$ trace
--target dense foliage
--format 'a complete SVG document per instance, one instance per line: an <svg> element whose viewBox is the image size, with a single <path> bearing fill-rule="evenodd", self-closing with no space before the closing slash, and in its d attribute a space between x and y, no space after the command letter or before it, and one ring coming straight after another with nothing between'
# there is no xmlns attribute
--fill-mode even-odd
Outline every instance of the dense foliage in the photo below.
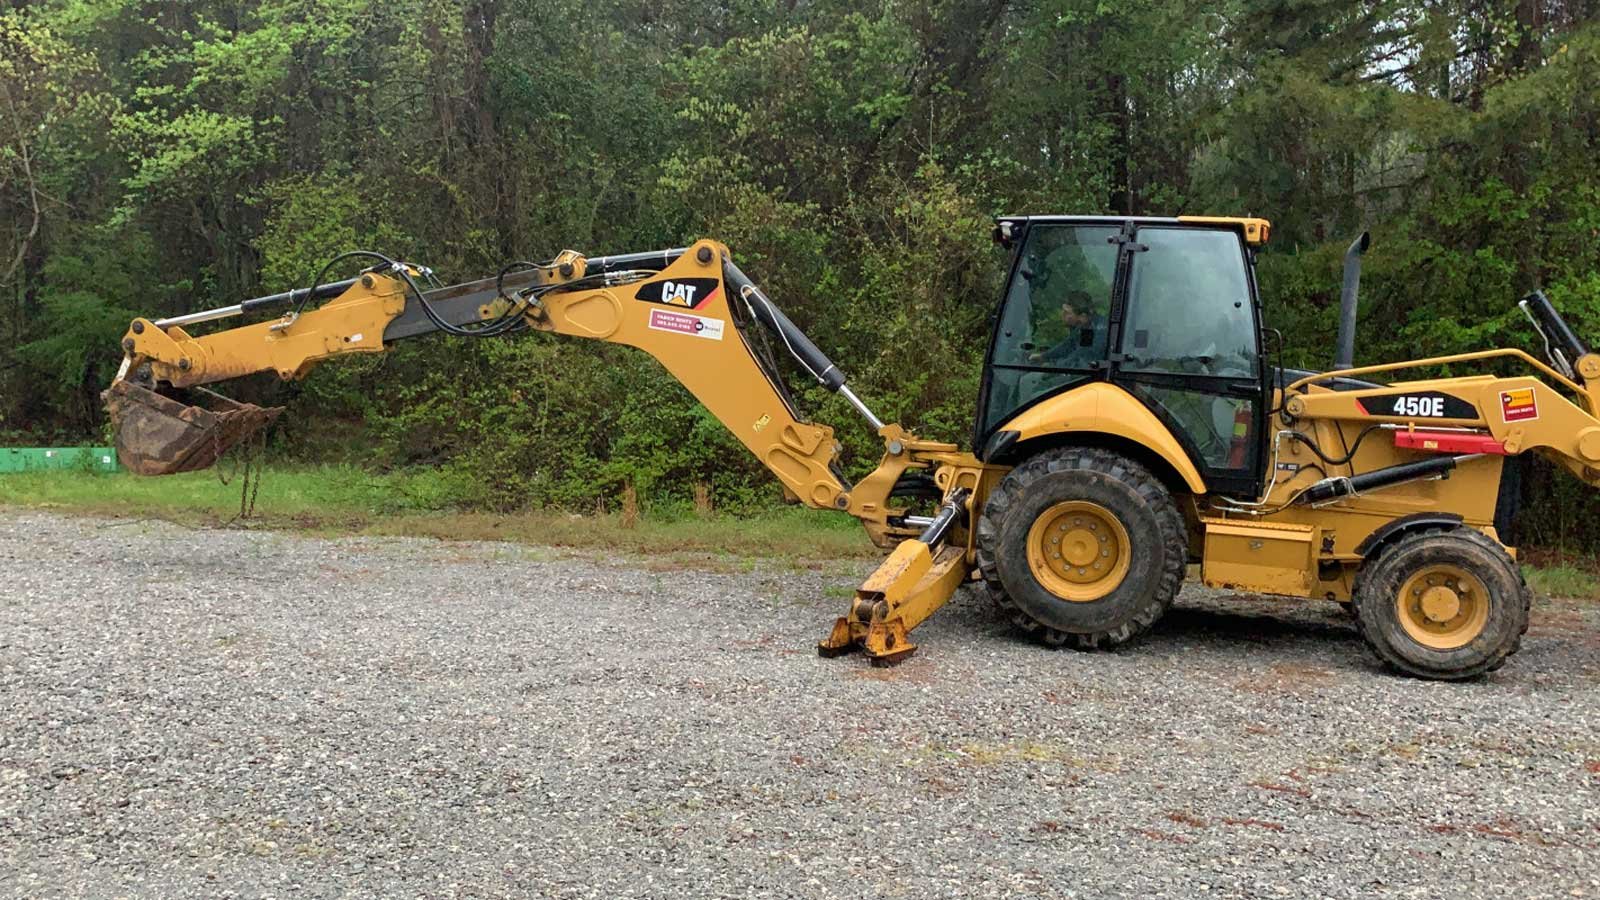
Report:
<svg viewBox="0 0 1600 900"><path fill-rule="evenodd" d="M686 3L679 0L228 0L11 0L0 20L0 429L35 440L84 439L104 427L96 396L119 362L116 340L131 314L169 315L303 284L335 250L365 246L420 261L461 280L570 247L597 253L655 249L716 235L851 375L860 395L926 434L966 440L1001 263L987 236L996 212L1258 213L1278 226L1260 267L1270 324L1287 334L1286 362L1324 365L1330 353L1341 249L1362 227L1372 228L1358 360L1533 343L1513 304L1523 290L1543 285L1583 333L1600 340L1600 36L1596 0L1126 0L937 0L933 2ZM643 354L594 344L527 337L509 341L417 340L384 357L324 367L303 384L244 388L295 405L275 439L282 455L440 468L450 496L470 504L593 504L632 486L648 501L682 500L703 484L724 507L770 502L777 489L727 434ZM1599 546L1593 501L1544 472L1535 475L1534 541ZM817 418L839 425L856 467L873 461L873 441L835 397L808 390L801 399Z"/></svg>

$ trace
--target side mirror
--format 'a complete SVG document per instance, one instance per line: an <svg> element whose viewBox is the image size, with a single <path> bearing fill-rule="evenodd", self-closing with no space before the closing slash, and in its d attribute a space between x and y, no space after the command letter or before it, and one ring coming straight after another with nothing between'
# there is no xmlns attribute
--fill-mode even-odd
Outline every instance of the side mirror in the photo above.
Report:
<svg viewBox="0 0 1600 900"><path fill-rule="evenodd" d="M1003 218L996 218L992 235L995 243L1008 250L1013 248L1017 238L1021 235L1025 219L1020 220Z"/></svg>

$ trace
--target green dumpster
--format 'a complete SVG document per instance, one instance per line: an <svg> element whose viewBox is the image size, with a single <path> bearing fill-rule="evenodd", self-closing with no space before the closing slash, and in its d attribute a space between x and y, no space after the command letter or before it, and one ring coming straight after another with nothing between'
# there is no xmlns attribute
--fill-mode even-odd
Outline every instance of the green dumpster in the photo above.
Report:
<svg viewBox="0 0 1600 900"><path fill-rule="evenodd" d="M69 447L65 448L0 448L0 474L53 469L85 469L100 472L115 472L119 469L114 449L109 447Z"/></svg>

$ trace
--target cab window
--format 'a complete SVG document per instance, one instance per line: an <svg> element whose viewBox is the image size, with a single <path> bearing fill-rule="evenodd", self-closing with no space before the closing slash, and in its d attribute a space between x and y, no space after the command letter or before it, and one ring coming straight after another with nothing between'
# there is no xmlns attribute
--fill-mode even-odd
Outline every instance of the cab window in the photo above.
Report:
<svg viewBox="0 0 1600 900"><path fill-rule="evenodd" d="M1123 370L1233 378L1254 379L1257 374L1257 338L1244 252L1238 236L1227 231L1186 228L1140 227L1136 239L1146 249L1134 254L1129 284L1129 313L1122 333Z"/></svg>
<svg viewBox="0 0 1600 900"><path fill-rule="evenodd" d="M1112 286L1117 260L1117 245L1110 240L1118 233L1113 226L1037 225L1030 227L1002 311L993 359L995 365L1050 369L1086 370L1105 358Z"/></svg>

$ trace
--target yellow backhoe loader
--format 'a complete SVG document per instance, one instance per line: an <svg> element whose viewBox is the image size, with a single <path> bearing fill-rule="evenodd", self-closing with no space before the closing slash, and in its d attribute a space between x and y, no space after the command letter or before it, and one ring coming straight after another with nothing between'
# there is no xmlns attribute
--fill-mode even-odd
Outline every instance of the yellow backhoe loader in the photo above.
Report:
<svg viewBox="0 0 1600 900"><path fill-rule="evenodd" d="M1600 481L1600 362L1540 293L1521 302L1546 348L1547 362L1513 348L1355 368L1352 355L1361 240L1349 252L1337 361L1330 372L1290 371L1267 364L1253 261L1271 226L1255 218L1037 216L996 219L995 240L1011 251L1009 278L995 320L977 405L973 453L885 424L847 387L845 376L735 264L727 247L710 240L667 251L596 257L567 251L546 264L514 264L482 282L426 288L427 269L360 251L370 265L350 279L160 321L135 319L123 338L126 361L106 396L125 466L152 475L202 468L279 412L225 400L202 386L262 371L295 380L326 358L383 350L396 341L436 332L483 337L535 330L633 345L653 355L779 479L791 500L854 515L888 555L817 647L826 656L861 649L874 664L889 665L913 653L912 631L969 580L982 580L1006 617L1047 645L1116 646L1149 628L1170 606L1193 560L1205 584L1226 589L1345 603L1374 653L1395 669L1420 677L1463 680L1497 668L1517 649L1528 622L1530 595L1505 541L1516 497L1506 458L1537 452L1591 485ZM840 474L834 431L800 416L780 375L779 352L852 404L884 443L878 468L852 485ZM1515 365L1524 374L1381 381L1371 379L1490 361ZM197 324L274 307L287 310L275 319L205 334L190 333Z"/></svg>

